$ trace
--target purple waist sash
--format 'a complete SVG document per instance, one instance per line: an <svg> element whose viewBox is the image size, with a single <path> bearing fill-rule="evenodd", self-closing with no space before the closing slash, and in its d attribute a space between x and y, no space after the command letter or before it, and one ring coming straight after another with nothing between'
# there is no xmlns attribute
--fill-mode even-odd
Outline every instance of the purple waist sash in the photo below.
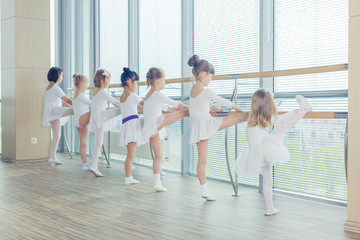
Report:
<svg viewBox="0 0 360 240"><path fill-rule="evenodd" d="M138 119L139 118L138 115L131 115L123 119L122 120L122 124L123 124L130 120L134 119Z"/></svg>

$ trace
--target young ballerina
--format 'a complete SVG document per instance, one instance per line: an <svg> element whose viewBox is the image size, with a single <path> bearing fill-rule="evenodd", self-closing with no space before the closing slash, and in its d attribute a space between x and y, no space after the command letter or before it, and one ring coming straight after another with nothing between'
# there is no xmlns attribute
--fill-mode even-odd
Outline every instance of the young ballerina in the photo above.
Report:
<svg viewBox="0 0 360 240"><path fill-rule="evenodd" d="M284 162L289 160L289 153L283 144L283 140L286 130L292 127L308 112L313 109L303 96L297 94L296 98L299 105L299 110L295 110L281 115L277 115L277 108L272 93L264 89L259 89L252 95L251 104L251 109L246 131L246 137L248 142L248 146L237 159L235 169L238 173L244 176L250 176L261 171L263 178L263 192L267 209L264 215L269 216L280 212L273 206L272 188L273 182L272 165L276 162ZM269 135L269 126L277 125L275 130Z"/></svg>
<svg viewBox="0 0 360 240"><path fill-rule="evenodd" d="M196 82L191 89L189 103L189 110L191 121L190 139L188 143L197 145L198 153L197 175L201 186L201 197L205 198L208 201L213 201L217 199L209 192L206 182L206 175L205 171L208 153L208 143L209 139L215 136L217 132L246 120L248 116L246 113L240 113L225 117L212 117L209 112L210 110L210 101L212 100L225 107L235 109L238 113L243 111L233 103L215 94L212 90L205 88L210 82L215 72L213 65L204 59L200 60L198 55L193 55L188 61L189 66L193 67L192 71L196 79Z"/></svg>
<svg viewBox="0 0 360 240"><path fill-rule="evenodd" d="M62 82L63 78L63 70L58 67L52 67L48 72L47 79L48 77L49 84L46 89L44 101L43 125L47 126L51 126L53 134L52 140L50 144L50 157L47 162L58 164L56 165L62 164L62 162L56 158L56 154L57 148L61 134L61 126L65 124L68 120L68 116L73 114L72 103L71 99L68 98L58 85Z"/></svg>
<svg viewBox="0 0 360 240"><path fill-rule="evenodd" d="M87 95L83 94L87 89L89 84L89 81L87 77L81 74L76 74L76 72L73 76L73 83L76 88L75 93L73 99L74 119L74 123L79 135L80 145L79 149L80 155L83 165L83 170L90 170L90 167L87 161L87 156L86 151L89 132L88 127L90 117L90 113L91 101Z"/></svg>
<svg viewBox="0 0 360 240"><path fill-rule="evenodd" d="M97 177L103 177L104 175L99 171L98 166L98 160L103 142L103 137L104 131L110 130L112 126L112 119L121 114L120 107L120 101L112 97L105 89L109 86L111 77L110 73L108 71L101 69L96 71L94 78L94 86L93 95L91 105L91 111L89 125L89 130L95 132L95 144L93 149L92 158L92 165L90 171ZM109 102L116 106L116 108L107 109L106 107L108 102Z"/></svg>
<svg viewBox="0 0 360 240"><path fill-rule="evenodd" d="M139 81L139 77L136 72L132 71L128 68L123 68L123 72L121 75L121 81L124 91L120 98L120 107L122 114L122 124L120 136L120 141L119 146L127 147L127 156L125 162L125 184L128 185L135 184L140 182L132 177L131 171L132 165L132 161L135 155L136 147L142 144L142 130L140 120L138 116L138 108L142 108L144 101L138 95L134 94L137 88L137 81Z"/></svg>
<svg viewBox="0 0 360 240"><path fill-rule="evenodd" d="M143 131L143 137L145 141L150 141L154 152L153 171L155 183L154 185L154 189L159 192L168 191L162 184L160 178L160 168L162 157L162 149L159 131L168 125L172 124L178 120L188 116L188 107L185 105L171 99L158 91L162 90L165 86L165 74L162 69L153 67L148 72L146 77L148 86L152 86L150 90L147 94L145 98L143 109L144 124ZM164 104L167 104L175 108L168 107L164 107ZM169 113L162 114L162 111Z"/></svg>

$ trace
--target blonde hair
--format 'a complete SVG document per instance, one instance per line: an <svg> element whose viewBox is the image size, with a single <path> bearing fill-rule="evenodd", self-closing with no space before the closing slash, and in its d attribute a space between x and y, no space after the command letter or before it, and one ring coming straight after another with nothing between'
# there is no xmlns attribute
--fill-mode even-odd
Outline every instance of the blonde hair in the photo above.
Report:
<svg viewBox="0 0 360 240"><path fill-rule="evenodd" d="M84 75L75 73L73 75L73 83L75 87L79 87L79 84L82 82L89 82L88 78Z"/></svg>
<svg viewBox="0 0 360 240"><path fill-rule="evenodd" d="M258 125L262 128L265 128L269 126L273 125L273 115L277 115L277 107L274 100L272 93L265 89L261 88L254 92L251 99L251 109L249 114L248 127L254 127Z"/></svg>
<svg viewBox="0 0 360 240"><path fill-rule="evenodd" d="M210 73L213 75L215 74L215 70L212 64L207 61L208 60L200 59L198 55L195 54L191 57L190 57L187 63L189 66L193 67L192 70L193 75L197 78L198 78L198 75L202 72Z"/></svg>
<svg viewBox="0 0 360 240"><path fill-rule="evenodd" d="M163 70L160 68L153 67L151 68L150 68L146 76L147 80L147 86L149 86L153 85L155 80L161 78L165 78L165 74Z"/></svg>
<svg viewBox="0 0 360 240"><path fill-rule="evenodd" d="M107 71L103 69L100 69L96 71L94 77L94 86L98 88L101 88L101 80L105 80L106 78L110 78L111 76L111 74Z"/></svg>

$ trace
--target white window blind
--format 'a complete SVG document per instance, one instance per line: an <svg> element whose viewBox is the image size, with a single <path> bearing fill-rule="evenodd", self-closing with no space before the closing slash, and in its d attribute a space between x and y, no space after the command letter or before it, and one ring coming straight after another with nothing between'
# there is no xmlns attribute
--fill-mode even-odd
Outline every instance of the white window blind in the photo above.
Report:
<svg viewBox="0 0 360 240"><path fill-rule="evenodd" d="M181 0L139 0L139 72L141 81L146 81L146 74L151 67L158 67L164 70L167 79L172 78L181 78ZM181 96L181 84L168 84L162 92L168 96ZM140 89L140 95L144 96L147 91L145 86Z"/></svg>
<svg viewBox="0 0 360 240"><path fill-rule="evenodd" d="M128 0L101 0L100 3L100 67L109 71L112 75L111 84L117 83L121 82L120 77L124 67L128 67ZM91 79L93 76L90 76Z"/></svg>
<svg viewBox="0 0 360 240"><path fill-rule="evenodd" d="M207 60L213 64L215 68L215 74L230 74L259 71L259 40L260 36L259 15L260 8L259 1L233 1L197 0L194 3L194 53ZM207 176L228 181L229 179L225 161L225 129L217 134L217 136L209 141L209 147L207 167ZM238 93L244 97L239 99L238 104L241 108L248 110L252 92L259 87L259 79L251 80L238 80ZM233 91L235 85L234 80L228 80L224 81L212 81L209 86L213 90L218 94L223 96L230 97ZM229 154L231 165L233 168L235 157L235 126L229 129ZM238 126L239 130L238 139L238 146L239 152L247 146L245 135L245 124L243 123ZM193 153L194 162L190 170L191 173L196 174L197 157L197 150L195 145ZM257 176L252 179L240 179L239 182L254 185L258 185Z"/></svg>
<svg viewBox="0 0 360 240"><path fill-rule="evenodd" d="M348 1L297 1L275 0L274 5L274 66L275 70L347 63L348 43ZM346 123L344 119L303 119L294 127L288 131L284 142L290 152L291 160L287 163L275 166L274 171L274 188L314 195L322 197L346 201L346 183L344 165L344 135ZM313 111L347 111L347 71L340 72L280 77L274 78L275 93L284 94L294 92L302 93L306 95L313 107ZM278 110L287 111L298 107L294 99L284 99L284 103ZM321 93L327 96L320 97Z"/></svg>
<svg viewBox="0 0 360 240"><path fill-rule="evenodd" d="M167 79L181 77L181 0L139 0L139 71L140 81L146 81L146 74L151 67L158 67L164 70ZM164 146L164 153L169 155L162 163L162 168L169 170L181 172L181 120L165 128L170 143ZM181 84L167 84L162 92L167 96L180 98L181 94ZM145 86L139 88L139 95L144 98L149 89ZM152 166L152 161L146 159L139 159L140 164ZM171 151L167 148L171 146Z"/></svg>

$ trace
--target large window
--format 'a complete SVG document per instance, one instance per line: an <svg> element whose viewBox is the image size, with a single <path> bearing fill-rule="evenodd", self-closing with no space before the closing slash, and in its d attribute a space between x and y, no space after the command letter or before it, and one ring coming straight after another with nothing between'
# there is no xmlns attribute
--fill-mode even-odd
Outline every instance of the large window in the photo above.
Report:
<svg viewBox="0 0 360 240"><path fill-rule="evenodd" d="M207 60L213 64L216 72L215 74L231 74L249 72L258 72L260 64L259 60L260 56L259 37L260 39L260 21L259 23L260 6L259 1L245 1L247 0L235 1L197 0L194 4L194 53ZM225 135L225 130L217 133L217 137L209 141L209 150L207 168L207 176L224 180L229 180L228 174L225 162L225 147L224 143ZM259 79L238 80L238 94L242 96L239 100L238 105L245 110L249 109L251 93L259 87ZM232 94L235 84L235 79L223 81L212 81L209 86L213 90L218 94L228 97ZM234 166L235 154L235 140L234 127L229 129L229 155L231 162L231 166ZM238 146L239 152L247 146L244 129L246 125L243 123L238 126ZM196 175L197 153L195 149L193 156L194 161L191 167L191 172ZM240 179L240 182L253 185L258 185L257 177L250 180Z"/></svg>
<svg viewBox="0 0 360 240"><path fill-rule="evenodd" d="M100 67L109 71L112 76L111 83L120 83L120 76L123 71L123 67L128 67L128 0L102 0L100 6Z"/></svg>
<svg viewBox="0 0 360 240"><path fill-rule="evenodd" d="M163 69L166 75L166 78L177 78L181 77L181 0L154 0L150 1L146 0L139 0L139 72L141 81L146 81L146 74L151 67L158 67ZM181 84L172 84L165 87L164 93L169 96L181 96ZM144 96L147 91L144 87L140 89L140 95Z"/></svg>
<svg viewBox="0 0 360 240"><path fill-rule="evenodd" d="M209 0L184 1L178 0L141 0L132 2L125 0L102 0L100 1L80 1L64 3L65 11L62 21L72 32L63 32L64 40L60 49L65 49L63 60L68 65L65 72L82 71L92 78L93 72L89 65L108 69L112 75L112 83L119 83L123 67L129 66L129 58L138 68L140 81L146 81L146 74L150 67L158 67L164 70L167 78L180 78L184 72L182 60L194 53L214 64L216 74L234 74L221 81L214 80L208 87L229 100L236 86L238 95L237 103L245 111L250 110L250 99L253 92L261 86L273 91L276 98L284 99L279 111L288 111L298 107L294 97L297 94L304 94L310 100L314 111L326 111L347 112L347 71L294 76L272 77L260 79L234 79L235 74L242 73L298 68L347 63L348 15L348 1L288 1L284 0L262 1L234 0L225 1ZM346 201L346 185L344 169L344 155L345 119L305 119L287 132L284 142L291 154L291 159L288 163L276 165L274 169L274 189L308 194L342 201ZM186 121L179 121L166 129L169 138L164 147L165 154L168 158L163 162L163 168L180 172L182 161L189 161L189 173L196 175L197 155L196 147L182 145L185 141L184 136L190 131ZM207 166L207 176L216 179L229 181L225 160L225 131L220 131L216 138L209 140L209 154ZM235 127L230 127L228 142L230 163L233 167L237 148L239 153L248 146L245 137L246 122L237 126L238 132L235 137ZM124 160L125 149L120 150L115 142L121 128L120 124L111 132L112 157ZM178 101L182 97L181 84L168 84L162 92ZM144 151L148 155L134 161L144 165L152 165L149 155L149 146L145 145L144 149L139 148L138 153ZM259 177L241 178L239 183L255 186L259 186ZM192 49L184 49L188 45L183 40L190 36L181 36L182 32L192 32ZM148 90L145 85L139 88L139 96L144 97ZM123 89L109 89L118 98ZM129 25L135 29L134 35L129 36ZM71 8L76 7L82 15L76 15ZM185 13L182 6L194 8ZM87 58L91 58L92 64L87 64ZM87 24L84 29L78 22ZM188 91L188 83L182 94ZM189 159L181 158L189 155Z"/></svg>
<svg viewBox="0 0 360 240"><path fill-rule="evenodd" d="M274 7L274 32L274 70L347 63L348 15L348 1L296 1L276 0ZM288 163L274 167L274 187L278 189L295 191L330 198L346 201L346 181L344 171L344 133L346 123L345 119L330 120L324 119L304 119L290 131L288 131L285 143L291 154L291 159ZM275 94L281 95L295 93L302 93L307 95L315 111L347 111L347 71L340 72L282 77L274 78ZM279 109L286 111L296 108L298 104L292 99L284 99L284 105Z"/></svg>
<svg viewBox="0 0 360 240"><path fill-rule="evenodd" d="M146 81L146 74L151 67L158 67L164 70L167 79L172 78L181 78L181 0L155 0L151 1L145 0L139 0L139 73L141 81ZM181 172L181 121L179 121L165 128L169 140L163 146L165 158L162 165L166 169ZM174 97L179 100L181 93L181 84L168 84L162 92L170 97ZM144 98L149 89L144 86L139 88L139 95ZM152 161L145 159L140 159L140 164L152 165Z"/></svg>

